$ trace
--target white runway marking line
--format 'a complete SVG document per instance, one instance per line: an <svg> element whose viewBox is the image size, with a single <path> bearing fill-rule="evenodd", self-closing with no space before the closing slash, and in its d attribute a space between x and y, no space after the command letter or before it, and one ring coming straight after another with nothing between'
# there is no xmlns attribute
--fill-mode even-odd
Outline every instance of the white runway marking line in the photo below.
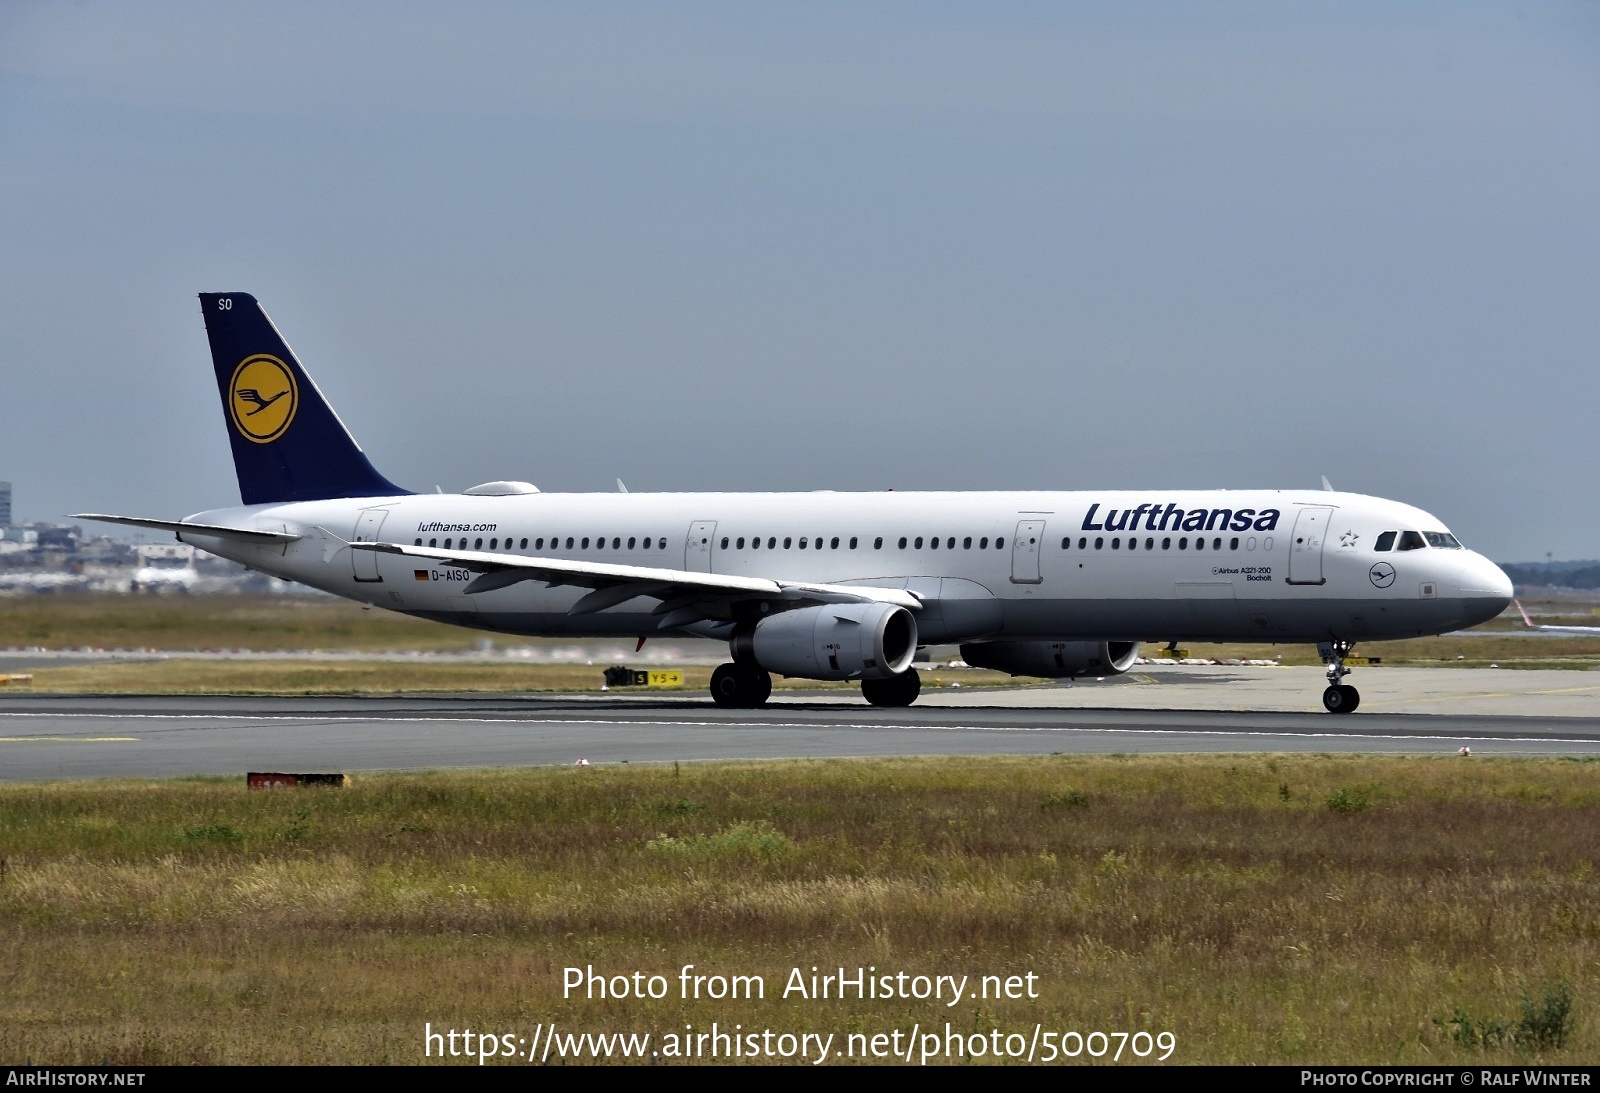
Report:
<svg viewBox="0 0 1600 1093"><path fill-rule="evenodd" d="M1058 726L1054 727L777 722L608 720L535 718L385 717L346 715L267 715L145 714L6 712L0 718L41 718L78 719L82 718L269 722L348 722L468 724L491 724L513 726L546 725L561 727L659 727L756 728L811 730L879 730L883 729L949 732L1086 733L1153 735L1190 735L1343 740L1430 740L1453 741L1464 739L1487 742L1600 744L1600 738L1491 736L1455 734L1386 733L1343 733L1193 728L1113 728Z"/></svg>

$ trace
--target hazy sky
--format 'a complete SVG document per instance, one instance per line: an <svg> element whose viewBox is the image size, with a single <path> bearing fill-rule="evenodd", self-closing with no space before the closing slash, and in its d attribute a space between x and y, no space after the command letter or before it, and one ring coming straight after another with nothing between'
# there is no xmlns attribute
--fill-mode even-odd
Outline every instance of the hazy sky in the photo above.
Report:
<svg viewBox="0 0 1600 1093"><path fill-rule="evenodd" d="M14 480L19 519L95 510L171 517L238 501L196 293L238 289L258 296L380 469L415 490L515 476L558 490L780 489L1314 487L1323 473L1338 487L1413 502L1499 560L1600 556L1600 4L1076 4L107 4L0 1L0 479Z"/></svg>

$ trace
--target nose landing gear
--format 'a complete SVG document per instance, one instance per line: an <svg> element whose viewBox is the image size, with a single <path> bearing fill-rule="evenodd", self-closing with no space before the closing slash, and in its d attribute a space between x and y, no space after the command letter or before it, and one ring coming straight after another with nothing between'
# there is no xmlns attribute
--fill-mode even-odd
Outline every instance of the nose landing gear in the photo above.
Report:
<svg viewBox="0 0 1600 1093"><path fill-rule="evenodd" d="M1317 648L1321 658L1327 666L1326 674L1329 684L1323 694L1323 705L1329 713L1351 713L1359 707L1360 695L1355 687L1340 681L1352 671L1344 665L1344 659L1350 655L1354 643L1343 641L1320 642Z"/></svg>

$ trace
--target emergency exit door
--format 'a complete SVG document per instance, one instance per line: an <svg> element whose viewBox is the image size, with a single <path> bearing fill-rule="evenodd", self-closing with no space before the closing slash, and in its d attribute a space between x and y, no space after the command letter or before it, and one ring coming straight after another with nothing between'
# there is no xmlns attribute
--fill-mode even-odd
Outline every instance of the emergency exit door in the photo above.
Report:
<svg viewBox="0 0 1600 1093"><path fill-rule="evenodd" d="M1045 522L1041 520L1026 520L1018 522L1012 545L1012 567L1011 582L1021 584L1037 584L1042 582L1040 559Z"/></svg>

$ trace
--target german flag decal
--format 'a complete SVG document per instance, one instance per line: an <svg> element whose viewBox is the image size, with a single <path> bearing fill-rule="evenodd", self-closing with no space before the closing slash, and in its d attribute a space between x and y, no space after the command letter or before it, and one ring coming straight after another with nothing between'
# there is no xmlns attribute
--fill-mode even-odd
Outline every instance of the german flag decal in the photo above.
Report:
<svg viewBox="0 0 1600 1093"><path fill-rule="evenodd" d="M422 570L414 570L414 579L417 581L426 581L430 580L430 572L427 570Z"/></svg>

